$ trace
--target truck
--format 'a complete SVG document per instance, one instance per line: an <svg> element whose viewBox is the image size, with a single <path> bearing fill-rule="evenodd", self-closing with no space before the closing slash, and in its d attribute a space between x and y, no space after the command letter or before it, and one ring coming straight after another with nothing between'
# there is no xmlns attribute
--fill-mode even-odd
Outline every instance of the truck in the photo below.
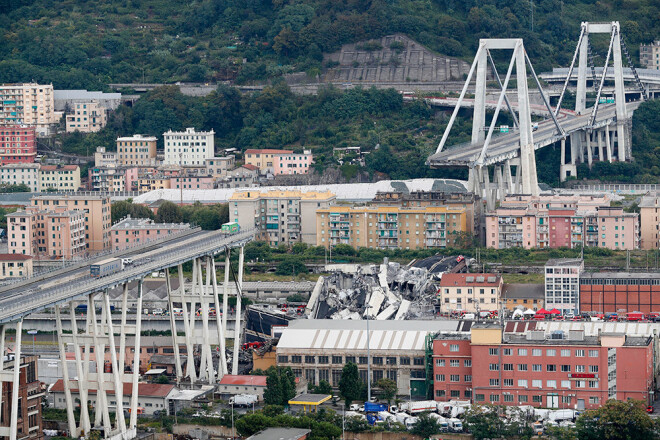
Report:
<svg viewBox="0 0 660 440"><path fill-rule="evenodd" d="M402 411L406 412L410 414L416 414L427 411L434 412L437 410L437 402L433 400L429 400L427 401L417 401L407 402L401 403L398 407L394 406L392 408L392 412Z"/></svg>
<svg viewBox="0 0 660 440"><path fill-rule="evenodd" d="M366 401L364 404L364 411L368 413L371 412L376 412L387 411L388 409L387 405L382 403L375 403Z"/></svg>
<svg viewBox="0 0 660 440"><path fill-rule="evenodd" d="M645 316L642 312L635 311L633 312L628 312L626 316L627 321L640 321L644 320Z"/></svg>
<svg viewBox="0 0 660 440"><path fill-rule="evenodd" d="M448 432L449 426L446 418L438 414L434 413L429 413L429 417L435 420L440 428L440 432Z"/></svg>
<svg viewBox="0 0 660 440"><path fill-rule="evenodd" d="M120 271L123 269L123 265L121 259L117 258L110 258L90 265L90 273L91 277L98 278L106 276Z"/></svg>
<svg viewBox="0 0 660 440"><path fill-rule="evenodd" d="M236 222L228 222L221 225L221 231L227 234L232 234L236 233L240 231L240 227L238 223Z"/></svg>
<svg viewBox="0 0 660 440"><path fill-rule="evenodd" d="M450 418L448 421L449 432L453 432L458 433L463 431L463 426L461 420L460 420L456 418Z"/></svg>
<svg viewBox="0 0 660 440"><path fill-rule="evenodd" d="M258 399L257 395L249 394L240 394L234 396L229 399L229 404L232 405L242 407L248 407L252 405L257 403Z"/></svg>

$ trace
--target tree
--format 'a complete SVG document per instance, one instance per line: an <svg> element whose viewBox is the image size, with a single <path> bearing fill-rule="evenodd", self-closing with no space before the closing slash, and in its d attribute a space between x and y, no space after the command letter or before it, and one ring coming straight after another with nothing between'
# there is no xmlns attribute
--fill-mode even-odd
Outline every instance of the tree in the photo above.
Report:
<svg viewBox="0 0 660 440"><path fill-rule="evenodd" d="M395 397L398 390L397 384L393 380L386 378L382 378L377 381L375 385L381 389L381 398L386 401L389 405L391 400Z"/></svg>
<svg viewBox="0 0 660 440"><path fill-rule="evenodd" d="M275 421L271 418L261 412L259 412L252 414L248 414L238 419L235 423L236 431L243 437L248 437L269 427L276 426Z"/></svg>
<svg viewBox="0 0 660 440"><path fill-rule="evenodd" d="M111 206L111 220L113 224L128 216L132 218L139 218L154 219L154 214L150 209L143 205L133 204L131 200L114 202Z"/></svg>
<svg viewBox="0 0 660 440"><path fill-rule="evenodd" d="M317 394L332 394L332 387L329 382L325 380L321 380L318 386L313 387L313 392Z"/></svg>
<svg viewBox="0 0 660 440"><path fill-rule="evenodd" d="M431 436L440 432L440 427L436 419L430 417L428 413L422 413L418 418L417 422L413 426L412 431L411 429L412 434L418 435L424 438L427 438Z"/></svg>
<svg viewBox="0 0 660 440"><path fill-rule="evenodd" d="M264 392L264 402L269 405L277 405L288 406L288 401L294 397L296 393L295 382L295 377L290 367L270 367L267 371L267 386Z"/></svg>
<svg viewBox="0 0 660 440"><path fill-rule="evenodd" d="M474 405L466 412L464 418L465 424L468 429L473 435L476 440L500 438L504 431L504 425L502 420L499 416L497 407L493 405Z"/></svg>
<svg viewBox="0 0 660 440"><path fill-rule="evenodd" d="M276 274L281 275L296 275L302 273L308 273L308 270L304 263L301 261L299 257L291 256L285 256L283 260L279 263L276 269Z"/></svg>
<svg viewBox="0 0 660 440"><path fill-rule="evenodd" d="M169 201L164 201L160 206L157 211L156 218L156 223L181 223L183 220L183 216L180 207L173 203Z"/></svg>
<svg viewBox="0 0 660 440"><path fill-rule="evenodd" d="M343 368L339 383L339 390L346 403L346 407L350 405L352 401L359 399L362 386L362 382L360 379L357 365L353 362L349 362Z"/></svg>
<svg viewBox="0 0 660 440"><path fill-rule="evenodd" d="M645 411L646 406L644 402L635 400L621 401L611 399L598 409L587 411L576 420L576 435L581 440L622 440L626 439L645 440L657 439L660 433L657 426Z"/></svg>

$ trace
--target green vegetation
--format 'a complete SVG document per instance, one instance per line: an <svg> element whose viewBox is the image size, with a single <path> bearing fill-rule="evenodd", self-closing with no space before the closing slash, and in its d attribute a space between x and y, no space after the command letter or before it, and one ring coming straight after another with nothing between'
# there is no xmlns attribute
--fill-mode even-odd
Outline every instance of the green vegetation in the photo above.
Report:
<svg viewBox="0 0 660 440"><path fill-rule="evenodd" d="M513 417L507 422L499 415L503 407L487 404L489 405L474 405L467 411L464 417L464 422L466 426L472 434L475 440L502 438L507 438L530 439L533 435L533 431L531 427L524 422L525 418L521 410L515 408L519 413L517 419L523 422L516 421Z"/></svg>
<svg viewBox="0 0 660 440"><path fill-rule="evenodd" d="M158 223L190 223L194 226L198 226L205 230L216 230L220 229L222 224L227 222L229 217L227 204L203 205L198 202L192 205L187 205L182 207L170 202L165 202L160 206L156 215L146 206L133 204L131 200L114 202L111 207L111 214L113 224L128 215L134 218L145 218L154 219Z"/></svg>
<svg viewBox="0 0 660 440"><path fill-rule="evenodd" d="M28 186L24 184L20 184L16 185L12 184L0 183L0 193L8 193L25 192L29 192L31 191L29 187Z"/></svg>
<svg viewBox="0 0 660 440"><path fill-rule="evenodd" d="M349 362L343 367L339 384L339 390L345 402L346 406L348 406L354 401L359 400L362 394L362 389L364 386L359 376L357 365L353 362Z"/></svg>
<svg viewBox="0 0 660 440"><path fill-rule="evenodd" d="M271 367L266 371L267 377L267 386L263 396L265 404L270 405L275 405L288 406L288 401L293 398L296 394L295 377L290 367Z"/></svg>
<svg viewBox="0 0 660 440"><path fill-rule="evenodd" d="M0 207L0 228L6 230L7 226L7 222L6 215L17 211L17 208L10 208Z"/></svg>
<svg viewBox="0 0 660 440"><path fill-rule="evenodd" d="M133 204L131 199L124 201L118 201L111 204L111 220L113 225L120 220L130 215L131 218L135 218L154 219L154 214L150 209L143 205Z"/></svg>

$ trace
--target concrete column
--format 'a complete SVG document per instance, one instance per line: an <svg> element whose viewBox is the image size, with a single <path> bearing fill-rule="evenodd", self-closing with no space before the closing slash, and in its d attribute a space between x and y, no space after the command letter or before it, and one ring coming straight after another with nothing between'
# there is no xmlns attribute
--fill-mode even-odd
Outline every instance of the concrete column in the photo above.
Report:
<svg viewBox="0 0 660 440"><path fill-rule="evenodd" d="M563 182L566 180L566 165L565 144L565 138L563 138L560 142L560 181Z"/></svg>
<svg viewBox="0 0 660 440"><path fill-rule="evenodd" d="M4 363L5 349L6 325L0 325L0 372L4 372ZM1 379L0 381L0 408L2 408L2 403L4 383Z"/></svg>
<svg viewBox="0 0 660 440"><path fill-rule="evenodd" d="M621 39L619 26L619 22L613 22L613 26L617 27L612 46L613 52L614 81L615 83L615 99L617 122L618 146L618 159L624 162L627 158L627 140L625 124L628 118L625 102L625 92L622 61L621 50Z"/></svg>
<svg viewBox="0 0 660 440"><path fill-rule="evenodd" d="M222 333L226 339L227 333L227 325L228 305L229 286L230 264L230 249L228 248L226 252L224 272L223 296ZM223 373L226 374L226 371Z"/></svg>
<svg viewBox="0 0 660 440"><path fill-rule="evenodd" d="M140 362L141 340L141 321L142 313L138 313L136 317L135 347L134 354L132 381L132 392L130 405L131 411L129 423L129 429L136 429L137 421L138 393L139 366ZM137 308L140 312L142 309L143 295L143 281L141 278L138 283L137 300Z"/></svg>
<svg viewBox="0 0 660 440"><path fill-rule="evenodd" d="M87 403L88 399L88 392L89 360L89 344L86 338L85 347L85 363L83 368L80 350L80 345L78 341L78 327L75 312L75 301L69 302L69 309L72 333L72 340L74 348L74 354L78 379L79 392L79 396L81 403L80 426L84 434L88 434L91 429L91 423L89 413L89 408ZM87 324L85 331L87 334L89 327ZM89 318L86 319L88 323Z"/></svg>
<svg viewBox="0 0 660 440"><path fill-rule="evenodd" d="M586 29L586 23L582 23L584 35L581 41L579 49L578 68L578 75L576 95L576 102L575 111L579 114L585 113L586 105L586 90L587 86L586 82L588 58L588 40L589 38L588 29Z"/></svg>
<svg viewBox="0 0 660 440"><path fill-rule="evenodd" d="M244 246L241 246L240 249L238 271L237 292L236 299L237 297L235 322L234 341L234 352L232 362L232 375L238 375L238 364L240 348L241 322L242 304L241 305L242 295L242 284L244 265Z"/></svg>
<svg viewBox="0 0 660 440"><path fill-rule="evenodd" d="M55 305L56 328L57 334L60 359L62 367L62 373L66 406L69 431L71 433L71 437L78 437L79 433L76 424L74 413L74 404L71 393L69 376L66 359L66 351L62 336L63 336L60 312L60 305ZM77 350L78 346L73 348Z"/></svg>
<svg viewBox="0 0 660 440"><path fill-rule="evenodd" d="M171 283L169 269L165 269L166 279L166 284L168 299L170 314L170 325L173 343L173 348L175 359L176 381L179 387L181 379L183 376L180 355L177 330L176 323L176 318L173 312L173 301Z"/></svg>
<svg viewBox="0 0 660 440"><path fill-rule="evenodd" d="M192 385L196 378L194 363L193 335L191 331L190 326L188 307L188 299L186 295L182 265L178 264L179 286L183 311L184 329L187 352L187 365L186 367L187 375L190 379ZM195 303L191 304L192 312L194 314Z"/></svg>
<svg viewBox="0 0 660 440"><path fill-rule="evenodd" d="M95 293L89 295L90 301L90 305L87 312L91 315L93 338L95 348L97 368L97 385L96 413L99 414L96 418L99 425L102 421L106 434L112 430L109 414L107 399L107 395L105 389L105 383L104 362L105 346L101 341L99 337L100 330L98 325L94 299ZM105 309L102 308L101 317L102 323L105 316Z"/></svg>
<svg viewBox="0 0 660 440"><path fill-rule="evenodd" d="M14 352L14 364L11 407L10 426L10 440L17 440L18 401L20 384L20 365L22 337L22 325L23 323L22 318L16 323L16 340Z"/></svg>
<svg viewBox="0 0 660 440"><path fill-rule="evenodd" d="M202 337L200 365L200 379L202 378L206 379L209 384L213 382L212 373L213 366L212 361L209 366L210 348L210 338L208 325L209 305L206 296L206 286L204 283L202 271L202 258L197 259L198 283L198 291L200 294L200 298L202 313ZM207 280L210 280L210 275L207 270Z"/></svg>
<svg viewBox="0 0 660 440"><path fill-rule="evenodd" d="M105 310L105 314L110 353L110 357L112 369L112 375L114 384L116 401L116 407L115 416L116 428L123 434L126 430L123 408L123 384L122 380L123 366L121 372L117 361L116 344L115 345L113 326L108 292L106 289L103 294L103 298ZM124 332L122 331L122 336L124 336Z"/></svg>
<svg viewBox="0 0 660 440"><path fill-rule="evenodd" d="M521 149L520 153L521 161L522 190L524 194L539 195L535 156L529 99L524 48L521 42L514 51L514 55L516 59L516 77L519 118L520 142Z"/></svg>
<svg viewBox="0 0 660 440"><path fill-rule="evenodd" d="M214 258L212 256L210 259L212 267L211 271L212 277L212 283L213 295L216 306L216 324L218 335L218 346L219 356L217 376L218 383L226 373L227 374L226 356L225 349L225 335L222 323L227 313L223 305L222 313L220 313L219 303L220 304L217 285L217 276L215 262Z"/></svg>
<svg viewBox="0 0 660 440"><path fill-rule="evenodd" d="M601 129L602 130L598 130L595 132L597 139L597 143L599 155L599 159L601 162L605 160L603 144L602 139L603 130Z"/></svg>
<svg viewBox="0 0 660 440"><path fill-rule="evenodd" d="M587 131L586 133L585 131L587 149L588 163L589 168L591 169L593 161L592 147L591 142L591 133Z"/></svg>
<svg viewBox="0 0 660 440"><path fill-rule="evenodd" d="M606 125L605 130L605 141L607 157L607 161L612 164L612 145L610 137L610 129Z"/></svg>
<svg viewBox="0 0 660 440"><path fill-rule="evenodd" d="M483 142L485 137L484 129L486 112L485 111L486 88L487 62L487 52L485 49L477 52L476 60L477 64L474 105L473 114L472 139L472 144L478 144Z"/></svg>
<svg viewBox="0 0 660 440"><path fill-rule="evenodd" d="M126 349L125 345L126 339L126 332L125 328L126 324L127 307L128 293L128 283L124 283L123 287L122 298L121 322L120 327L120 343L118 365L123 376L125 369L125 353Z"/></svg>

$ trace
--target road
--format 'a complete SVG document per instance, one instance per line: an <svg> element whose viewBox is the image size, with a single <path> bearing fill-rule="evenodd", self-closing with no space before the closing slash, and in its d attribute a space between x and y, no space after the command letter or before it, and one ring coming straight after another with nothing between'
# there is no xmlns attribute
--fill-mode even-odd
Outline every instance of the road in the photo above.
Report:
<svg viewBox="0 0 660 440"><path fill-rule="evenodd" d="M451 147L439 153L431 155L428 159L428 164L432 167L455 166L470 166L479 158L484 143L471 146L470 142ZM519 135L515 131L505 134L493 135L485 155L483 165L494 165L519 156ZM557 132L556 126L552 120L548 119L539 123L538 129L533 132L534 148L536 150L561 140L564 136ZM586 114L578 115L573 112L561 112L557 119L567 135L584 129L587 125L592 114L589 110ZM598 128L610 124L615 117L616 108L614 104L600 105L594 128ZM629 115L639 106L640 102L629 102L626 107Z"/></svg>
<svg viewBox="0 0 660 440"><path fill-rule="evenodd" d="M100 260L116 256L124 257L129 256L133 259L133 264L116 273L99 278L91 278L89 274L89 266L94 260L62 269L0 289L0 323L12 322L32 313L43 310L56 304L63 304L73 299L82 298L89 293L113 287L136 279L140 279L152 273L207 255L216 254L228 248L233 248L252 240L254 236L253 229L228 236L220 231L200 231L164 242L146 246L142 249L126 252L112 253L98 258Z"/></svg>

